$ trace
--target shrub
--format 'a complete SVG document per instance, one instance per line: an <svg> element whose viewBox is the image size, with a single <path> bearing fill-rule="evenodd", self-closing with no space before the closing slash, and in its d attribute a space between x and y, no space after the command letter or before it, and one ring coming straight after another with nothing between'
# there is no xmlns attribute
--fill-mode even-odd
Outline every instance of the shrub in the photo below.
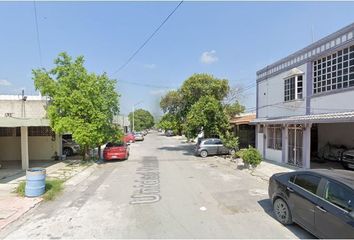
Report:
<svg viewBox="0 0 354 240"><path fill-rule="evenodd" d="M255 167L257 166L261 163L262 159L262 157L258 150L252 147L247 148L249 149L244 150L242 154L242 158L245 164L252 165L250 166Z"/></svg>
<svg viewBox="0 0 354 240"><path fill-rule="evenodd" d="M248 149L240 149L239 151L235 152L234 157L237 158L242 158L243 157L243 153Z"/></svg>
<svg viewBox="0 0 354 240"><path fill-rule="evenodd" d="M221 139L223 143L224 146L230 149L237 150L238 150L239 141L237 136L236 138L232 133L226 132L226 134L221 137Z"/></svg>

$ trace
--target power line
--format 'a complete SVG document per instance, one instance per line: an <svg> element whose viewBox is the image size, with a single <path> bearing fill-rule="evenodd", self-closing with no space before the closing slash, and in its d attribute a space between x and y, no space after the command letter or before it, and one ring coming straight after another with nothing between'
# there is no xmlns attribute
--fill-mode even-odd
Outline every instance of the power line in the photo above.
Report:
<svg viewBox="0 0 354 240"><path fill-rule="evenodd" d="M112 73L112 75L113 75L119 72L133 60L133 59L145 46L153 37L162 27L168 20L176 11L180 6L183 2L185 0L182 0L164 20L155 30L143 43L127 60L124 64L120 66L117 70Z"/></svg>
<svg viewBox="0 0 354 240"><path fill-rule="evenodd" d="M39 29L38 23L37 10L36 3L37 2L33 1L34 11L35 23L36 29L37 41L39 57L40 62L40 66L42 66L42 56L40 40Z"/></svg>
<svg viewBox="0 0 354 240"><path fill-rule="evenodd" d="M118 83L123 83L133 85L144 87L150 88L167 89L173 89L173 87L165 86L150 84L146 84L138 82L134 82L123 80L118 80Z"/></svg>

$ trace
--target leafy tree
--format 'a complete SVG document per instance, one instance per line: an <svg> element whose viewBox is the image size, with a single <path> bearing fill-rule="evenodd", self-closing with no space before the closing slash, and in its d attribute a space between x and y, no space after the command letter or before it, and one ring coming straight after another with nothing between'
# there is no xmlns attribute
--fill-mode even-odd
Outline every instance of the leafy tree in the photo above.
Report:
<svg viewBox="0 0 354 240"><path fill-rule="evenodd" d="M207 74L194 74L185 81L184 82L180 89L181 98L183 99L183 106L182 106L184 114L183 116L187 115L190 108L197 102L198 102L201 97L207 96L211 96L217 100L222 101L226 97L228 92L230 88L229 87L228 80L215 78L214 76Z"/></svg>
<svg viewBox="0 0 354 240"><path fill-rule="evenodd" d="M154 126L154 118L152 114L148 111L143 109L138 109L134 111L134 130L136 131L140 131L146 129L148 129ZM133 113L131 112L128 116L131 123L132 125L133 121Z"/></svg>
<svg viewBox="0 0 354 240"><path fill-rule="evenodd" d="M162 97L160 102L160 106L164 113L168 112L169 113L174 114L178 113L180 109L183 102L182 95L181 97L180 91L174 90L173 91L169 91L166 95Z"/></svg>
<svg viewBox="0 0 354 240"><path fill-rule="evenodd" d="M121 132L113 126L112 122L113 116L119 112L119 96L115 89L116 81L109 79L105 73L101 75L97 75L93 73L88 73L84 66L84 57L80 56L74 60L66 53L60 53L58 57L54 60L55 66L52 70L41 69L33 70L33 76L35 87L43 95L49 96L51 100L47 109L47 113L51 123L51 127L58 133L71 132L74 138L84 149L84 160L89 147L98 146L121 135Z"/></svg>
<svg viewBox="0 0 354 240"><path fill-rule="evenodd" d="M228 104L224 104L225 113L226 113L229 118L231 118L245 111L245 107L242 105L237 101L236 102Z"/></svg>
<svg viewBox="0 0 354 240"><path fill-rule="evenodd" d="M184 125L185 133L188 138L195 138L202 129L204 132L204 136L207 137L219 136L223 135L228 128L229 124L227 116L226 116L220 101L211 96L203 96L192 106L187 116L187 119Z"/></svg>
<svg viewBox="0 0 354 240"><path fill-rule="evenodd" d="M175 115L168 113L164 115L163 116L158 124L158 128L160 128L166 131L167 130L173 130L174 132L178 132L179 128L178 130L179 125L178 120L177 120Z"/></svg>

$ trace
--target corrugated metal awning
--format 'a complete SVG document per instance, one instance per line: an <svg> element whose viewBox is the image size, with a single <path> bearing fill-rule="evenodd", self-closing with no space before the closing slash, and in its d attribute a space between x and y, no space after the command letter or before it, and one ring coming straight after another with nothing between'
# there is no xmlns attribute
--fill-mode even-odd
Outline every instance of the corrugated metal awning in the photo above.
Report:
<svg viewBox="0 0 354 240"><path fill-rule="evenodd" d="M50 122L49 119L31 118L23 118L5 117L0 117L0 127L10 127L33 126L50 126Z"/></svg>
<svg viewBox="0 0 354 240"><path fill-rule="evenodd" d="M266 124L287 124L287 123L291 124L312 123L331 123L350 122L354 122L354 111L350 111L352 112L339 112L333 113L313 114L309 115L291 116L287 117L271 118L259 118L252 121L251 124L255 124L259 123Z"/></svg>

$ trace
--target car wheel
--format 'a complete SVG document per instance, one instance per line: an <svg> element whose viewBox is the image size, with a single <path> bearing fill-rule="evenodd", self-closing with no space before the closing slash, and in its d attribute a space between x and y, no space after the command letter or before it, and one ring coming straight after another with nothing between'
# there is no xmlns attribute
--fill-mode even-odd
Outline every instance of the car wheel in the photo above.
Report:
<svg viewBox="0 0 354 240"><path fill-rule="evenodd" d="M206 150L203 150L200 152L200 156L204 158L208 156L208 152Z"/></svg>
<svg viewBox="0 0 354 240"><path fill-rule="evenodd" d="M289 208L285 201L280 198L279 198L275 200L273 204L273 210L277 220L281 223L285 225L291 224L292 222L292 216Z"/></svg>
<svg viewBox="0 0 354 240"><path fill-rule="evenodd" d="M73 154L73 150L70 148L64 148L63 150L63 154L67 156L72 156Z"/></svg>
<svg viewBox="0 0 354 240"><path fill-rule="evenodd" d="M235 150L233 149L232 148L229 152L230 155L234 155L235 154Z"/></svg>

